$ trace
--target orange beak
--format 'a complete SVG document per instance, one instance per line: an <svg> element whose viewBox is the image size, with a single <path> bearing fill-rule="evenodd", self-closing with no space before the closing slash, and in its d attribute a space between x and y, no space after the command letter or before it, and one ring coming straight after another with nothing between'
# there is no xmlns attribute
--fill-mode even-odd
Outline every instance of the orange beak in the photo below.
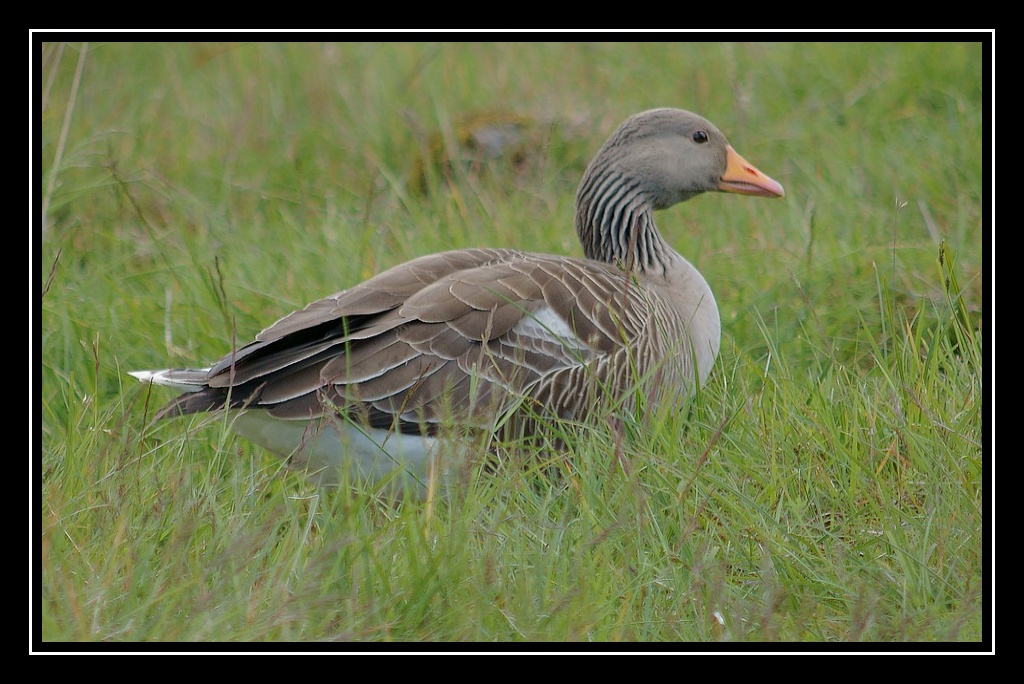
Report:
<svg viewBox="0 0 1024 684"><path fill-rule="evenodd" d="M720 180L718 187L719 191L766 197L784 197L785 191L781 184L763 173L740 156L731 146L727 144L727 168Z"/></svg>

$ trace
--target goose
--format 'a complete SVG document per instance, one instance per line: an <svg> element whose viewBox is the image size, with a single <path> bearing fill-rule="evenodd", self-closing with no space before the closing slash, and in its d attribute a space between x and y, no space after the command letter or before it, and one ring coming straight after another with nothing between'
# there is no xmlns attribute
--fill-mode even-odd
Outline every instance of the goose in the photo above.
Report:
<svg viewBox="0 0 1024 684"><path fill-rule="evenodd" d="M692 112L662 107L630 116L604 143L586 169L575 195L575 226L585 257L574 257L502 248L468 248L420 256L289 314L206 368L133 371L131 375L144 382L173 388L181 393L155 415L156 419L227 410L233 431L314 477L321 484L360 482L426 490L443 453L446 435L476 433L488 440L521 437L545 438L553 419L577 425L603 420L610 424L626 411L650 411L692 395L707 380L720 349L721 324L714 295L703 275L661 236L653 214L708 191L781 198L784 187L742 158L713 124Z"/></svg>

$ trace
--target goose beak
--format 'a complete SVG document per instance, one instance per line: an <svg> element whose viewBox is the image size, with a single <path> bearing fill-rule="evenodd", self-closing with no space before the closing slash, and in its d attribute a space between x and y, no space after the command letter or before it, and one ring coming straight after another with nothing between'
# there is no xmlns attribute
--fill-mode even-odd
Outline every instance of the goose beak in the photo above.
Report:
<svg viewBox="0 0 1024 684"><path fill-rule="evenodd" d="M720 179L717 189L724 192L767 197L784 197L785 193L782 185L759 170L748 162L733 149L731 145L727 145L727 169Z"/></svg>

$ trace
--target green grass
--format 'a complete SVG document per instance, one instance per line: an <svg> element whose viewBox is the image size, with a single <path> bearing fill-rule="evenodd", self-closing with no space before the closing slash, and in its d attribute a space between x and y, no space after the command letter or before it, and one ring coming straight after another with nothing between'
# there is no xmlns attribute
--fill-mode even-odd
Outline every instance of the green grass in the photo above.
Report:
<svg viewBox="0 0 1024 684"><path fill-rule="evenodd" d="M988 631L986 611L983 325L983 51L979 43L683 43L638 44L43 44L36 72L40 78L42 241L33 263L39 293L38 498L39 527L32 537L41 605L35 619L45 649L63 642L318 641L397 642L644 642L729 642L751 651L768 642L877 648L882 642L958 642L951 649L978 648ZM688 413L628 421L625 441L599 430L574 440L571 460L549 464L560 476L545 482L537 465L466 473L459 488L429 503L385 505L367 491L321 491L212 419L151 422L153 411L171 396L127 378L126 370L208 363L292 310L416 255L465 246L510 246L579 255L572 224L572 195L587 160L622 118L652 106L680 106L713 119L743 156L786 186L784 201L707 195L658 215L663 233L705 273L723 313L723 347L715 370ZM466 117L486 112L530 117L539 126L524 163L489 162L484 173L422 156L456 148Z"/></svg>

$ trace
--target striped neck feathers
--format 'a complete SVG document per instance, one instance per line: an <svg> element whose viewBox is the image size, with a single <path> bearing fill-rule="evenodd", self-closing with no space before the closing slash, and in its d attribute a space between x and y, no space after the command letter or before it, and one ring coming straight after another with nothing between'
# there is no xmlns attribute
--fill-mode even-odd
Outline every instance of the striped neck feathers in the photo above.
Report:
<svg viewBox="0 0 1024 684"><path fill-rule="evenodd" d="M594 165L587 171L577 193L575 222L579 239L588 258L614 264L626 270L647 275L666 275L681 257L662 237L654 221L652 200L639 179L632 179L613 167L601 167Z"/></svg>

